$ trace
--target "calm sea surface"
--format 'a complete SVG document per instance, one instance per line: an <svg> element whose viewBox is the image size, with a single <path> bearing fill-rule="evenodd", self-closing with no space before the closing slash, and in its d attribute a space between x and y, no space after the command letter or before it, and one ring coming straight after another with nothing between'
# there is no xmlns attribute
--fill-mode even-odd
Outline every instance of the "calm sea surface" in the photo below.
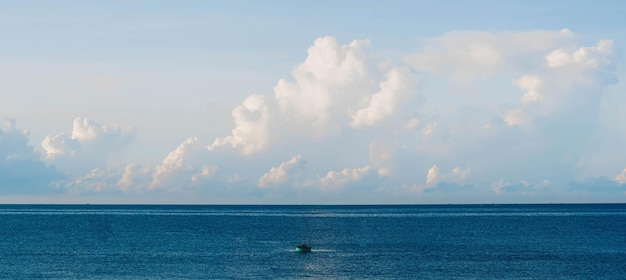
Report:
<svg viewBox="0 0 626 280"><path fill-rule="evenodd" d="M139 206L69 205L0 205L0 278L5 279L365 279L626 279L626 204L600 204L596 205L475 205L431 206ZM313 247L312 253L294 253L294 247L301 242L309 242Z"/></svg>

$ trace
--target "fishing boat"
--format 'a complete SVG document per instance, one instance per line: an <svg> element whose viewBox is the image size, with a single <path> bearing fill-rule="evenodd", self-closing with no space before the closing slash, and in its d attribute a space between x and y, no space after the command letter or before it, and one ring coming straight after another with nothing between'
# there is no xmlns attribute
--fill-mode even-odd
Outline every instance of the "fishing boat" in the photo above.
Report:
<svg viewBox="0 0 626 280"><path fill-rule="evenodd" d="M296 252L303 253L311 252L311 249L312 247L306 244L301 244L297 246L296 247Z"/></svg>

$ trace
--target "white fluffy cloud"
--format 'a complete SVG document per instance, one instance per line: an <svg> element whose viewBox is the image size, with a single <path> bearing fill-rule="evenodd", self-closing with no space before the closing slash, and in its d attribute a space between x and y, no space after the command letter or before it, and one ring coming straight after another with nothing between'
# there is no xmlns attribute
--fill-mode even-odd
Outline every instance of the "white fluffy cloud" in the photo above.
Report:
<svg viewBox="0 0 626 280"><path fill-rule="evenodd" d="M191 186L199 187L210 181L216 173L217 166L205 164L207 153L198 142L197 137L190 137L184 141L164 158L161 163L153 167L143 166L136 164L128 164L122 169L114 167L96 167L85 173L67 180L59 182L56 184L72 191L95 192L132 192L139 193L157 190L174 191L184 190Z"/></svg>
<svg viewBox="0 0 626 280"><path fill-rule="evenodd" d="M601 96L601 88L614 80L612 66L612 42L607 40L600 40L596 46L572 48L558 48L545 55L545 63L549 68L536 67L535 70L541 74L527 74L514 81L515 85L526 91L521 98L521 104L509 110L502 119L510 126L525 126L540 117L562 116L563 113L574 114L573 106L593 106ZM586 112L583 108L579 108L580 113ZM594 117L593 112L587 117ZM586 98L593 98L590 100L583 100ZM534 107L528 106L534 103Z"/></svg>
<svg viewBox="0 0 626 280"><path fill-rule="evenodd" d="M116 123L109 125L102 125L88 118L78 117L73 122L71 137L67 137L64 132L53 136L50 135L45 137L41 144L47 159L53 159L58 156L62 155L73 156L85 150L90 153L115 150L125 147L134 139L136 132L136 128L132 126L123 127Z"/></svg>
<svg viewBox="0 0 626 280"><path fill-rule="evenodd" d="M414 151L415 160L402 159L428 169L420 161L462 165L472 169L471 185L485 186L504 177L504 182L536 182L549 181L552 187L568 184L592 174L587 166L580 166L576 163L593 155L594 143L607 136L599 134L604 88L617 80L614 63L612 41L602 40L590 46L580 45L576 35L568 31L527 32L455 32L427 40L417 53L408 56L407 60L417 70L445 77L445 82L432 87L438 89L423 93L424 101L420 106L419 116L404 124L404 128L421 129L421 137L406 138L407 152ZM419 190L420 183L407 182L406 186ZM505 190L525 190L515 183ZM435 84L437 80L424 75L424 82ZM436 121L436 129L431 125Z"/></svg>
<svg viewBox="0 0 626 280"><path fill-rule="evenodd" d="M273 167L266 173L259 178L258 183L259 187L264 188L274 185L278 185L287 182L290 176L289 171L301 163L301 155L297 155L288 161L282 163L277 167Z"/></svg>
<svg viewBox="0 0 626 280"><path fill-rule="evenodd" d="M72 134L69 138L66 133L60 133L56 135L48 135L41 142L41 146L44 156L45 161L53 164L64 172L73 176L79 176L86 173L95 168L106 169L107 160L111 154L120 152L125 148L134 140L136 133L136 127L132 126L122 126L118 124L102 125L88 118L78 117L73 122Z"/></svg>
<svg viewBox="0 0 626 280"><path fill-rule="evenodd" d="M542 98L539 92L539 88L542 83L542 79L535 75L524 75L515 81L516 85L521 88L528 91L522 96L522 104L528 104L536 101L540 101Z"/></svg>
<svg viewBox="0 0 626 280"><path fill-rule="evenodd" d="M294 67L289 78L279 80L273 89L273 95L252 94L232 110L233 128L227 136L215 138L212 142L200 142L195 136L185 140L155 165L124 164L119 167L107 165L107 155L129 145L136 133L134 128L99 124L86 118L74 119L72 132L47 136L41 143L42 158L28 144L28 132L15 128L15 121L5 121L0 132L0 168L15 164L19 158L41 163L40 159L68 170L78 170L79 174L64 182L68 190L102 192L109 190L122 192L177 191L202 186L224 185L231 190L256 194L290 195L289 187L302 187L297 190L327 196L326 191L413 191L423 198L435 193L468 190L490 195L508 192L529 194L564 185L593 176L612 179L611 183L626 184L626 170L616 175L589 171L594 162L590 158L612 131L598 130L605 86L616 81L613 42L601 39L597 44L581 45L577 36L568 30L555 31L506 32L453 32L423 41L415 53L406 55L406 65L389 61L370 51L369 41L359 39L342 45L333 37L318 38L308 50L306 58ZM604 164L593 170L617 170L615 166ZM241 153L218 152L225 146ZM301 168L304 161L300 153L307 155L307 168ZM282 162L268 170L267 162ZM424 87L416 88L418 75Z"/></svg>
<svg viewBox="0 0 626 280"><path fill-rule="evenodd" d="M72 140L67 138L65 134L61 133L54 136L49 135L45 137L41 144L42 148L45 153L45 157L48 159L53 159L63 155L67 155L73 157L75 154L76 147L69 147L75 144Z"/></svg>
<svg viewBox="0 0 626 280"><path fill-rule="evenodd" d="M264 149L269 143L270 137L269 124L271 115L268 107L266 104L264 96L256 94L253 94L244 100L243 104L235 108L232 113L235 125L235 127L232 131L232 135L215 139L213 143L207 149L212 150L220 146L229 145L233 148L241 148L243 154L250 154Z"/></svg>
<svg viewBox="0 0 626 280"><path fill-rule="evenodd" d="M360 168L346 168L340 171L332 171L328 172L325 176L320 179L320 183L323 190L337 190L349 183L358 181L366 174L372 170L371 166L368 165Z"/></svg>
<svg viewBox="0 0 626 280"><path fill-rule="evenodd" d="M298 123L306 125L317 132L324 132L335 118L345 118L349 108L350 103L357 99L367 92L371 92L373 88L373 81L369 76L368 62L364 49L370 42L356 40L346 45L339 45L336 39L332 37L323 37L317 39L307 51L308 55L304 62L296 67L293 72L294 83L282 78L274 89L276 100L282 113L287 116L294 118Z"/></svg>
<svg viewBox="0 0 626 280"><path fill-rule="evenodd" d="M199 152L200 148L197 137L190 137L182 143L175 149L168 154L163 160L161 164L156 166L150 183L148 188L151 189L161 188L168 189L174 189L182 187L181 185L187 184L192 179L193 174L197 173L196 166L193 166L189 161L191 156Z"/></svg>
<svg viewBox="0 0 626 280"><path fill-rule="evenodd" d="M461 167L456 167L448 172L442 171L440 167L435 164L430 167L426 172L425 181L422 183L404 183L402 188L412 192L421 194L428 191L432 191L443 190L452 186L458 188L464 185L468 176L470 171L469 168L462 169Z"/></svg>
<svg viewBox="0 0 626 280"><path fill-rule="evenodd" d="M411 80L411 74L408 68L401 68L397 67L390 70L386 79L380 85L380 91L372 95L367 106L358 110L352 117L351 125L356 128L373 125L396 112L398 106L403 97L410 94L410 90L412 90Z"/></svg>
<svg viewBox="0 0 626 280"><path fill-rule="evenodd" d="M578 66L586 68L597 68L611 63L607 56L613 54L613 42L609 40L600 40L596 46L587 47L583 47L570 51L566 48L560 48L553 51L546 55L546 60L549 67L558 68L556 67Z"/></svg>
<svg viewBox="0 0 626 280"><path fill-rule="evenodd" d="M317 39L307 52L308 55L304 62L296 66L292 71L293 81L281 79L274 88L274 98L269 98L256 94L250 96L242 104L233 110L235 127L229 136L217 138L208 148L210 150L227 145L240 150L246 155L261 151L291 132L296 131L317 137L340 131L343 126L348 125L359 128L375 125L399 113L403 100L414 94L415 75L405 66L397 65L386 68L375 66L377 61L369 57L365 49L370 42L356 40L341 46L334 37L323 37Z"/></svg>
<svg viewBox="0 0 626 280"><path fill-rule="evenodd" d="M440 169L437 165L433 165L428 171L427 173L426 180L426 185L432 185L436 184L439 180L439 169Z"/></svg>

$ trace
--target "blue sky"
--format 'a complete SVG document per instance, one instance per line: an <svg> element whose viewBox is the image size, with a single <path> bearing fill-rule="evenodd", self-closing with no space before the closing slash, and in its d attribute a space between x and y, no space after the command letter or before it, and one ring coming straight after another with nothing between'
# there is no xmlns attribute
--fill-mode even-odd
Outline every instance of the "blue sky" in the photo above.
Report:
<svg viewBox="0 0 626 280"><path fill-rule="evenodd" d="M16 1L0 3L0 203L294 203L348 204L371 203L506 203L623 202L626 198L626 124L623 49L626 5L619 1L388 1L317 1L309 3L289 1L38 1L25 3Z"/></svg>

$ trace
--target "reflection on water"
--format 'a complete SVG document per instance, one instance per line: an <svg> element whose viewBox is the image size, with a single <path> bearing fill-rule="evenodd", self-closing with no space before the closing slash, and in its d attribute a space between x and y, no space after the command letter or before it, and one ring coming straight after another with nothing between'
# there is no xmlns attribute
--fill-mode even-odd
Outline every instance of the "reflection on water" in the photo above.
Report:
<svg viewBox="0 0 626 280"><path fill-rule="evenodd" d="M0 205L0 276L7 279L94 279L294 279L389 278L396 279L618 279L626 273L626 204L608 205L570 205L354 206L154 206L58 205L48 206L26 205ZM311 253L295 253L295 246L304 240L314 248Z"/></svg>

